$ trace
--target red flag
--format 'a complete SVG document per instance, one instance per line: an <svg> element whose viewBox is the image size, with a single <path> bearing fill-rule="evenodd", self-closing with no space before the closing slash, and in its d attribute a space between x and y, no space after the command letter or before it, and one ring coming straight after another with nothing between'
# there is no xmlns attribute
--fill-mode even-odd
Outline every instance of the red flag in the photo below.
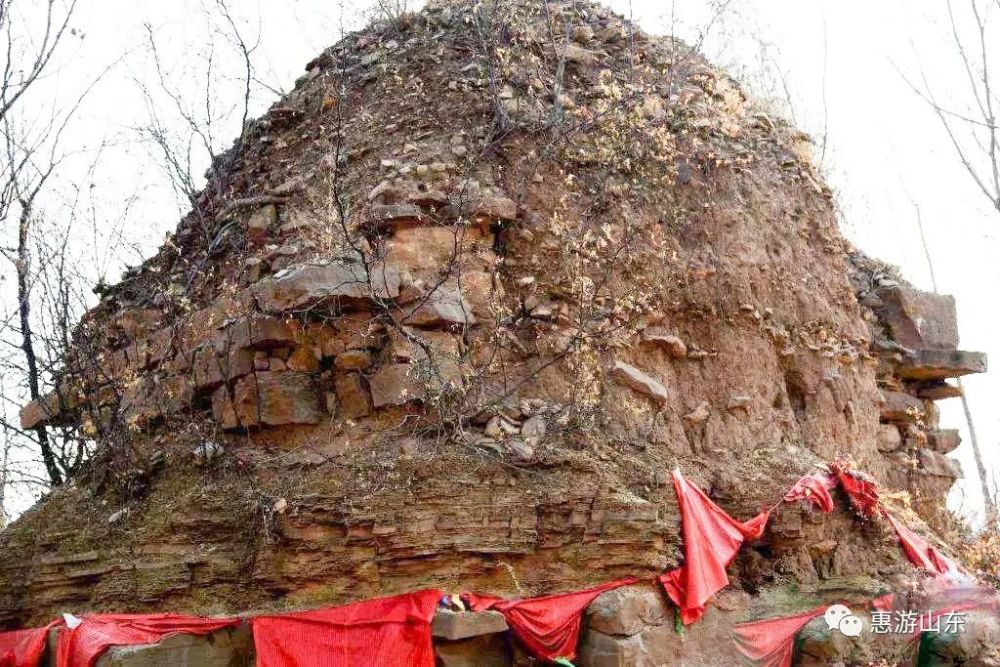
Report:
<svg viewBox="0 0 1000 667"><path fill-rule="evenodd" d="M769 619L737 625L734 630L737 647L741 653L760 667L791 667L795 637L800 630L813 619L823 614L828 607L822 606L792 616Z"/></svg>
<svg viewBox="0 0 1000 667"><path fill-rule="evenodd" d="M830 513L834 508L834 502L829 491L836 487L837 481L832 475L816 473L804 476L798 480L784 496L785 501L790 502L805 500L811 503L824 512Z"/></svg>
<svg viewBox="0 0 1000 667"><path fill-rule="evenodd" d="M425 590L412 593L368 600L344 606L301 612L253 618L252 625L258 667L419 667L434 667L435 661L431 637L431 624L437 605L443 594L437 590Z"/></svg>
<svg viewBox="0 0 1000 667"><path fill-rule="evenodd" d="M552 662L559 658L574 660L580 632L583 612L595 598L606 591L626 585L637 583L637 579L629 578L611 582L583 591L510 601L496 597L471 594L463 596L473 611L495 610L503 615L514 634L534 657Z"/></svg>
<svg viewBox="0 0 1000 667"><path fill-rule="evenodd" d="M766 510L744 524L733 519L714 503L695 485L686 480L676 469L672 475L680 509L684 550L683 566L658 577L669 596L680 609L682 622L687 626L699 619L704 612L704 605L713 595L729 584L725 569L745 540L759 538L763 533L769 514Z"/></svg>
<svg viewBox="0 0 1000 667"><path fill-rule="evenodd" d="M210 619L170 614L97 614L84 617L79 625L72 629L66 628L60 634L58 644L57 667L93 667L101 655L112 646L122 646L154 644L167 637L179 634L204 635L226 628L239 625L242 621L237 618Z"/></svg>
<svg viewBox="0 0 1000 667"><path fill-rule="evenodd" d="M59 625L63 621L54 621L45 627L25 629L5 632L0 632L0 667L36 667L40 664L45 648L48 632L54 626Z"/></svg>
<svg viewBox="0 0 1000 667"><path fill-rule="evenodd" d="M829 466L836 476L837 480L849 498L850 502L863 517L869 518L874 515L880 504L877 483L867 475L859 471L851 469L846 461L836 460L831 462Z"/></svg>
<svg viewBox="0 0 1000 667"><path fill-rule="evenodd" d="M900 545L909 561L916 566L933 573L954 576L965 576L957 564L942 554L921 537L897 520L890 513L884 512L886 516L896 533Z"/></svg>

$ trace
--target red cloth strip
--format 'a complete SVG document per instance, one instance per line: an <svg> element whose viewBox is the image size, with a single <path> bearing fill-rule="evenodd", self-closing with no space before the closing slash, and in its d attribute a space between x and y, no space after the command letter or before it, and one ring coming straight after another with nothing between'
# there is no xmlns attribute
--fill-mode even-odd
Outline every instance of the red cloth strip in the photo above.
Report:
<svg viewBox="0 0 1000 667"><path fill-rule="evenodd" d="M55 621L43 627L18 630L6 632L0 632L0 667L38 667L45 650L47 636L50 629L62 623L62 621Z"/></svg>
<svg viewBox="0 0 1000 667"><path fill-rule="evenodd" d="M428 667L434 667L435 662L431 636L431 624L437 605L444 593L437 590L425 590L412 593L368 600L344 606L279 615L258 617L251 620L257 656L257 667Z"/></svg>
<svg viewBox="0 0 1000 667"><path fill-rule="evenodd" d="M872 517L880 507L879 493L877 483L866 474L852 469L844 461L834 460L829 466L854 507L863 517L868 518Z"/></svg>
<svg viewBox="0 0 1000 667"><path fill-rule="evenodd" d="M945 575L961 577L965 576L957 564L939 552L925 540L900 522L886 511L885 515L894 529L899 542L907 558L913 565L933 573Z"/></svg>
<svg viewBox="0 0 1000 667"><path fill-rule="evenodd" d="M492 596L467 594L462 597L473 611L494 610L500 612L519 641L537 658L554 662L557 658L574 659L581 628L583 612L597 596L609 590L639 582L634 578L626 578L582 591L511 601Z"/></svg>
<svg viewBox="0 0 1000 667"><path fill-rule="evenodd" d="M239 625L242 621L237 618L212 619L170 614L97 614L84 617L78 627L64 629L59 635L57 662L57 667L93 667L103 653L113 646L124 646L154 644L167 637L179 634L206 635L222 629Z"/></svg>
<svg viewBox="0 0 1000 667"><path fill-rule="evenodd" d="M726 568L745 541L759 538L763 534L769 514L766 510L745 523L736 521L714 503L695 485L687 481L676 469L672 475L680 509L684 550L684 562L681 567L660 576L659 580L672 600L681 609L681 620L686 625L693 623L703 615L706 602L717 592L729 584Z"/></svg>
<svg viewBox="0 0 1000 667"><path fill-rule="evenodd" d="M808 501L822 511L828 513L834 509L834 503L830 491L837 486L837 479L831 475L817 473L804 476L797 481L785 495L783 499L787 502L794 502L800 500Z"/></svg>
<svg viewBox="0 0 1000 667"><path fill-rule="evenodd" d="M793 658L794 640L798 632L813 619L823 614L828 606L822 606L791 616L763 620L737 625L734 629L735 639L738 649L741 653L760 667L790 667Z"/></svg>

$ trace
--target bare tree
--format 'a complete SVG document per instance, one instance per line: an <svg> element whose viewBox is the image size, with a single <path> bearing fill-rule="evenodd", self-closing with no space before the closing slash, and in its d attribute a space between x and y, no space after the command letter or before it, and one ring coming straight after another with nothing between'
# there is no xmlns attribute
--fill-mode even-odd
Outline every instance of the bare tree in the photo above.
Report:
<svg viewBox="0 0 1000 667"><path fill-rule="evenodd" d="M955 1L947 0L948 31L958 65L962 73L962 87L957 96L954 91L945 91L930 80L915 45L913 49L918 63L919 82L902 75L905 81L936 115L963 167L979 192L988 199L993 209L1000 213L1000 137L998 137L997 112L1000 102L992 68L995 63L990 48L996 36L990 22L992 12L1000 11L1000 3L995 0L968 0L964 5L966 11L956 10Z"/></svg>
<svg viewBox="0 0 1000 667"><path fill-rule="evenodd" d="M0 248L1 255L13 265L17 284L17 320L14 326L24 361L23 376L31 400L40 400L47 369L40 367L32 310L32 288L36 276L32 253L32 227L38 218L38 198L62 157L59 150L61 136L80 101L66 109L53 109L46 118L28 120L23 106L28 94L52 65L54 55L70 33L69 25L75 9L75 0L65 4L48 0L41 18L41 29L27 23L33 15L30 8L16 6L15 0L0 0L0 32L6 45L6 57L0 82L0 130L5 158L0 169L0 225L6 234L16 225L15 246ZM34 428L33 438L39 449L50 482L55 486L64 482L66 470L57 461L46 426Z"/></svg>
<svg viewBox="0 0 1000 667"><path fill-rule="evenodd" d="M1000 213L1000 141L997 124L997 109L1000 104L991 67L994 63L990 47L993 35L990 24L991 13L1000 9L998 0L967 0L964 12L957 10L954 0L947 0L948 35L962 76L961 90L965 95L955 95L953 91L945 93L931 82L915 45L911 43L918 64L919 82L915 82L900 71L901 76L910 87L932 110L946 134L957 157L970 179L996 212ZM998 509L990 487L969 403L960 378L957 385L961 391L961 401L984 499L987 521L996 526ZM933 290L938 291L933 265L924 233L919 207L915 207L917 223L930 272Z"/></svg>

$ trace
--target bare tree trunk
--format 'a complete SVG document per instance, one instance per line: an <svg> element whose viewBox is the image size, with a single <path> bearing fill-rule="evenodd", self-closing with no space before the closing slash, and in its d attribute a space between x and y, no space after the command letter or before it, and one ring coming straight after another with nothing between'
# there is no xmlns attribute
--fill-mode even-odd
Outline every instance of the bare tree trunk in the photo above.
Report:
<svg viewBox="0 0 1000 667"><path fill-rule="evenodd" d="M30 259L28 246L32 207L30 201L22 198L20 202L21 208L18 231L17 264L18 309L20 322L21 346L26 362L26 378L31 399L36 401L41 398L39 373L30 318ZM57 486L62 484L63 478L54 456L45 426L40 425L34 429L45 467L52 484Z"/></svg>

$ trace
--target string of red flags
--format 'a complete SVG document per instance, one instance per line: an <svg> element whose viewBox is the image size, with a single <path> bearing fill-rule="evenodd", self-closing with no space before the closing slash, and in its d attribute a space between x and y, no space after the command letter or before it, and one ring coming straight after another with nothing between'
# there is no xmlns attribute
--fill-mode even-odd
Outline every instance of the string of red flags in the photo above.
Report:
<svg viewBox="0 0 1000 667"><path fill-rule="evenodd" d="M310 611L256 617L251 620L258 667L393 667L405 665L416 667L434 667L435 661L431 633L431 623L437 606L443 595L440 590L424 590L413 593L374 599L343 606Z"/></svg>
<svg viewBox="0 0 1000 667"><path fill-rule="evenodd" d="M894 517L881 503L876 482L842 460L829 463L827 472L815 472L801 477L773 507L742 523L732 518L676 469L672 477L679 505L684 556L680 567L660 575L657 580L679 610L679 619L688 626L703 616L707 602L729 583L726 569L744 543L761 538L772 512L783 502L805 502L826 513L835 508L831 491L839 486L862 517L884 516L891 525L906 559L952 586L972 580L958 565ZM443 593L434 589L324 609L262 616L250 619L260 667L373 667L405 664L420 667L434 667L430 625ZM53 627L59 628L57 667L92 667L109 646L153 644L172 634L204 635L244 622L237 618L209 619L169 614L94 614L64 625L61 619L43 628L0 632L0 667L39 667L48 632ZM584 610L603 592L639 581L630 577L582 591L515 600L466 593L462 598L473 611L492 609L502 614L516 639L537 659L566 664L575 656ZM797 616L738 625L737 642L744 654L770 667L787 664L792 638L808 621L806 612Z"/></svg>
<svg viewBox="0 0 1000 667"><path fill-rule="evenodd" d="M516 600L505 600L499 597L470 594L463 595L462 599L472 611L495 610L503 615L513 633L521 643L534 657L551 662L574 660L581 629L583 613L596 597L607 591L627 585L638 583L638 579L628 578L611 582L583 591Z"/></svg>

